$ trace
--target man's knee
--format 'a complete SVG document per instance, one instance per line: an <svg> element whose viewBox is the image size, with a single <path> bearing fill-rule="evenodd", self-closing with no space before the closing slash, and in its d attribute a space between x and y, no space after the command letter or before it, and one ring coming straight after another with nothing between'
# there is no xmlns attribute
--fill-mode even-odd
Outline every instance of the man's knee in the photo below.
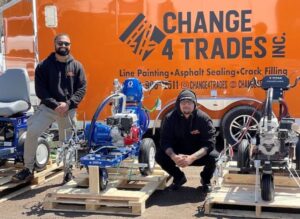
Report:
<svg viewBox="0 0 300 219"><path fill-rule="evenodd" d="M43 130L39 127L32 125L28 127L27 131L26 138L37 138L41 136L41 134L46 130Z"/></svg>
<svg viewBox="0 0 300 219"><path fill-rule="evenodd" d="M36 117L32 118L31 117L31 121L28 124L26 138L31 137L36 137L36 138L40 137L43 132L48 128L48 124L43 121L38 121L42 118ZM51 124L50 121L49 123Z"/></svg>
<svg viewBox="0 0 300 219"><path fill-rule="evenodd" d="M33 116L28 119L27 124L27 138L30 137L38 137L51 125L52 121L52 120L46 110L41 106L41 109L34 114Z"/></svg>
<svg viewBox="0 0 300 219"><path fill-rule="evenodd" d="M155 159L156 161L160 166L171 165L175 164L167 154L166 156L166 154L163 150L159 150L156 152Z"/></svg>
<svg viewBox="0 0 300 219"><path fill-rule="evenodd" d="M207 165L212 168L215 168L216 167L216 163L217 161L215 157L210 155L208 157Z"/></svg>

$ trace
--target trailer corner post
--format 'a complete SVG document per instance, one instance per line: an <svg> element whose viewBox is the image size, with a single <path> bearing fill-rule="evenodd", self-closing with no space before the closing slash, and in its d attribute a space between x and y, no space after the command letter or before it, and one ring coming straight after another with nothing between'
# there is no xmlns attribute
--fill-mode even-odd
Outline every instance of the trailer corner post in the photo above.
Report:
<svg viewBox="0 0 300 219"><path fill-rule="evenodd" d="M38 36L37 19L37 2L36 0L32 0L32 4L33 18L33 32L34 40L33 38L34 54L34 67L35 69L39 61L38 43L38 38L37 34Z"/></svg>

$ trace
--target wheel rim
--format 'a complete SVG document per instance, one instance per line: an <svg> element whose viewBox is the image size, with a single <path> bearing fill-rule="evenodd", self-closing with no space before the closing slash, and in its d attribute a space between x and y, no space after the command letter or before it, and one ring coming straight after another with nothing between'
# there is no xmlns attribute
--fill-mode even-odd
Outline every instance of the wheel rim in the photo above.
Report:
<svg viewBox="0 0 300 219"><path fill-rule="evenodd" d="M101 178L102 184L105 189L106 186L108 181L107 180L103 175Z"/></svg>
<svg viewBox="0 0 300 219"><path fill-rule="evenodd" d="M47 162L48 156L48 149L46 145L44 144L39 144L36 152L36 161L38 164L43 165Z"/></svg>
<svg viewBox="0 0 300 219"><path fill-rule="evenodd" d="M252 118L250 124L249 123L249 128L245 135L243 136L245 137L250 141L252 137L254 137L257 131L258 127L258 122L255 118L250 116L251 115L241 115L237 117L230 123L230 134L232 138L236 141L238 141L242 135L244 131L245 129L246 131L246 126L250 118Z"/></svg>
<svg viewBox="0 0 300 219"><path fill-rule="evenodd" d="M102 190L106 189L108 182L108 173L106 169L101 169L100 172L100 181L101 179L100 187Z"/></svg>
<svg viewBox="0 0 300 219"><path fill-rule="evenodd" d="M153 168L155 164L155 151L154 147L150 147L149 154L149 168Z"/></svg>

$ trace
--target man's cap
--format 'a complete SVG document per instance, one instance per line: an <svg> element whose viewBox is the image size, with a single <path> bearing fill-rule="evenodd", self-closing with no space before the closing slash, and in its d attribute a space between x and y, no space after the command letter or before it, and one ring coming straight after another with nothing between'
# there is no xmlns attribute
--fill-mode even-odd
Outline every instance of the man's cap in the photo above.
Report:
<svg viewBox="0 0 300 219"><path fill-rule="evenodd" d="M194 98L192 97L187 97L189 96L185 97L181 97L180 100L181 101L185 100L189 100L194 102Z"/></svg>
<svg viewBox="0 0 300 219"><path fill-rule="evenodd" d="M179 101L188 100L192 101L196 106L197 101L195 93L190 90L183 90L179 95Z"/></svg>

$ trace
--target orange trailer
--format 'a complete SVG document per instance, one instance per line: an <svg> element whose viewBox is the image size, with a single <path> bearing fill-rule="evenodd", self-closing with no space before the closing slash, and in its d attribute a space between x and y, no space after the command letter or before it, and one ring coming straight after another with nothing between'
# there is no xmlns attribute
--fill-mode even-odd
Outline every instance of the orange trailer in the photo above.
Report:
<svg viewBox="0 0 300 219"><path fill-rule="evenodd" d="M300 15L298 11L300 7L300 1L296 0L208 0L51 0L13 0L1 8L3 18L4 68L23 67L27 69L33 81L34 79L34 67L53 50L53 38L58 33L64 32L71 36L73 55L83 63L87 74L88 86L87 94L78 111L81 116L85 114L87 120L90 120L97 106L112 90L113 79L117 78L122 82L128 77L135 77L148 84L155 80L170 80L170 88L162 92L158 89L145 96L145 106L151 108L158 97L162 104L151 115L152 126L159 126L159 121L172 107L179 91L184 88L189 88L195 91L198 97L199 107L208 113L213 119L215 126L219 128L230 144L235 142L255 108L264 98L264 92L258 88L248 89L249 82L254 76L260 79L265 75L274 74L285 74L293 81L299 75L300 63ZM300 112L298 103L300 102L300 88L295 88L286 94L291 116L300 122Z"/></svg>

